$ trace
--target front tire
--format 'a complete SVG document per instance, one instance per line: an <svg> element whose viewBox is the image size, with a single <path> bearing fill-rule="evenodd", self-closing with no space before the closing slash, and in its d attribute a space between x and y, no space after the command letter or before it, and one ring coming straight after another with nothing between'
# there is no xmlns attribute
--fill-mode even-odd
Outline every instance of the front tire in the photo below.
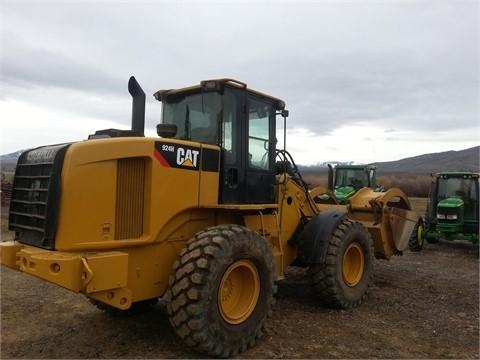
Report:
<svg viewBox="0 0 480 360"><path fill-rule="evenodd" d="M411 236L408 243L410 251L414 252L418 252L422 250L424 243L425 238L424 231L424 224L423 219L420 218L415 226Z"/></svg>
<svg viewBox="0 0 480 360"><path fill-rule="evenodd" d="M267 242L257 233L247 228L236 225L222 225L203 230L189 241L180 254L180 259L174 263L166 296L170 323L179 337L189 346L198 351L217 357L232 357L254 345L255 341L262 336L267 318L271 313L274 302L275 281L275 270L272 252Z"/></svg>
<svg viewBox="0 0 480 360"><path fill-rule="evenodd" d="M328 241L327 254L324 264L318 264L312 265L309 269L309 273L315 290L324 304L337 308L351 308L357 306L363 301L372 282L373 264L373 241L367 229L360 223L344 219L339 224Z"/></svg>

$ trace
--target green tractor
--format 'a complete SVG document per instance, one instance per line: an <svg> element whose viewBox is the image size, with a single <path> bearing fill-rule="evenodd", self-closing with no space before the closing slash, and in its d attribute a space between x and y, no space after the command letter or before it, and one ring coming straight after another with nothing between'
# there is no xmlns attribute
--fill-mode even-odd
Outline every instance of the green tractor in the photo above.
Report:
<svg viewBox="0 0 480 360"><path fill-rule="evenodd" d="M424 234L426 240L431 243L437 243L440 238L447 240L468 240L474 243L478 243L479 237L479 178L480 174L471 172L440 172L442 173L432 174L433 179L426 214L426 226Z"/></svg>
<svg viewBox="0 0 480 360"><path fill-rule="evenodd" d="M348 204L349 199L359 190L364 187L372 188L376 191L380 191L384 190L376 185L376 166L372 164L366 165L336 165L334 169L329 163L328 184L328 188L332 191L338 203L343 205Z"/></svg>

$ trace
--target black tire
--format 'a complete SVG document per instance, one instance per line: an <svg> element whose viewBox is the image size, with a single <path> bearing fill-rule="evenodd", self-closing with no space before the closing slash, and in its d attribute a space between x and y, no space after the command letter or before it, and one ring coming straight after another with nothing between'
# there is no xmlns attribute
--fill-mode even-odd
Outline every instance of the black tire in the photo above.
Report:
<svg viewBox="0 0 480 360"><path fill-rule="evenodd" d="M427 236L426 239L427 242L433 244L437 244L439 242L440 238L438 235L434 235L432 236Z"/></svg>
<svg viewBox="0 0 480 360"><path fill-rule="evenodd" d="M409 240L408 244L410 251L414 252L418 252L422 250L424 243L425 237L424 232L425 226L424 228L424 223L422 218L420 218L416 224L413 230Z"/></svg>
<svg viewBox="0 0 480 360"><path fill-rule="evenodd" d="M327 255L324 264L317 264L313 265L309 268L309 272L314 289L318 294L321 300L324 304L332 307L345 309L354 307L359 305L365 297L372 282L374 254L373 241L368 231L361 223L343 219L338 225L331 236L328 242Z"/></svg>
<svg viewBox="0 0 480 360"><path fill-rule="evenodd" d="M275 283L275 268L272 251L266 240L257 233L247 228L237 225L220 225L202 231L189 241L180 254L180 259L173 264L173 272L169 280L169 288L166 293L167 307L170 322L175 332L187 345L200 352L217 357L233 357L255 344L256 340L263 335L265 322L271 314L274 303ZM237 298L237 303L229 301Z"/></svg>
<svg viewBox="0 0 480 360"><path fill-rule="evenodd" d="M132 303L130 308L125 310L119 309L91 298L89 298L90 303L92 304L100 310L110 316L115 317L125 317L134 316L150 311L152 307L158 303L158 299L157 298L145 300L140 301Z"/></svg>

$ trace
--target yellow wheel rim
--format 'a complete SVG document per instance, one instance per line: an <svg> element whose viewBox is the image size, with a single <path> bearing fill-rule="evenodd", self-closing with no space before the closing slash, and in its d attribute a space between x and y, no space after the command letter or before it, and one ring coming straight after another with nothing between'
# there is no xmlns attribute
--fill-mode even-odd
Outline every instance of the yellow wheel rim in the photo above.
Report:
<svg viewBox="0 0 480 360"><path fill-rule="evenodd" d="M417 229L417 241L420 246L423 242L423 226L421 225L419 225Z"/></svg>
<svg viewBox="0 0 480 360"><path fill-rule="evenodd" d="M355 286L361 281L364 271L364 255L363 251L361 247L357 242L352 242L347 248L344 254L343 259L343 267L342 271L344 280L347 285L351 287Z"/></svg>
<svg viewBox="0 0 480 360"><path fill-rule="evenodd" d="M239 260L228 267L222 278L218 294L218 302L221 315L226 322L232 324L239 324L246 320L251 314L255 308L259 297L260 289L260 278L256 267L250 260Z"/></svg>

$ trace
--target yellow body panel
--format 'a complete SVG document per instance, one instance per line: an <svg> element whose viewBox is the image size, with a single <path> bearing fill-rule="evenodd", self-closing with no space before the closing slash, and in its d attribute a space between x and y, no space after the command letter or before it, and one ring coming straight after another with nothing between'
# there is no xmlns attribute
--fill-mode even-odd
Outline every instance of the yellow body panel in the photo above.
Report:
<svg viewBox="0 0 480 360"><path fill-rule="evenodd" d="M313 210L310 214L307 210L312 210L305 204L306 196L304 190L297 184L290 179L286 178L282 175L277 180L279 184L277 188L277 198L280 204L280 243L283 250L283 254L282 269L283 269L290 265L296 257L296 249L288 244L289 241L299 226L302 216L310 217L314 215Z"/></svg>
<svg viewBox="0 0 480 360"><path fill-rule="evenodd" d="M111 138L85 141L71 144L66 153L62 169L61 184L62 191L60 200L55 241L55 252L13 242L0 244L1 263L78 292L83 292L89 296L120 308L128 308L132 302L161 296L165 292L172 265L187 240L199 231L215 224L219 219L232 217L217 214L222 210L200 209L200 205L214 207L218 206L219 172L215 171L192 170L193 162L187 160L183 168L177 163L177 167L162 163L155 153L155 142L160 139L144 138ZM134 214L128 207L134 205L141 211L141 222L132 224L141 228L136 237L127 238L118 236L117 232L124 232ZM143 166L126 167L123 174L118 165L126 159L137 159ZM141 191L141 197L133 205L128 201L131 186ZM162 140L163 144L173 143L192 147L192 142ZM195 144L198 148L219 151L217 146ZM124 177L125 189L119 192L120 175ZM141 179L141 185L135 185L135 178ZM117 222L126 222L121 227ZM145 173L139 175L139 169Z"/></svg>
<svg viewBox="0 0 480 360"><path fill-rule="evenodd" d="M213 203L213 193L218 194L218 174L207 173L203 175L200 183L201 171L192 171L162 166L154 157L154 139L142 138L122 138L120 139L96 140L72 144L66 153L62 177L62 189L70 189L63 193L61 199L56 240L56 248L61 251L115 248L164 240L160 236L160 231L172 218L186 209L198 207L200 188L206 201ZM125 157L145 159L145 181L143 205L143 230L141 236L130 239L122 239L120 244L115 239L115 222L117 171L117 160Z"/></svg>

